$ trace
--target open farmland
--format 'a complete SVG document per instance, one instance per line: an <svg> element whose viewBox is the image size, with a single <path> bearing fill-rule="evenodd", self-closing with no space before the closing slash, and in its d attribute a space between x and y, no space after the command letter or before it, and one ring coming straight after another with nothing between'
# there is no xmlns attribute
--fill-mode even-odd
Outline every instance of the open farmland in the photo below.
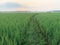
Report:
<svg viewBox="0 0 60 45"><path fill-rule="evenodd" d="M60 13L0 13L0 45L60 45Z"/></svg>

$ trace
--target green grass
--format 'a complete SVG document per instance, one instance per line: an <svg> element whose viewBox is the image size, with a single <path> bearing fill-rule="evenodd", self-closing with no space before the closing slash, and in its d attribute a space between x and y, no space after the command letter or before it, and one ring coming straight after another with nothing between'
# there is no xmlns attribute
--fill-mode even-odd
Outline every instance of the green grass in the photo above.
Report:
<svg viewBox="0 0 60 45"><path fill-rule="evenodd" d="M52 45L57 45L57 43L60 39L60 13L42 13L38 15L37 14L37 18L39 21L40 25L43 29L44 31L45 29L46 33L47 35L48 33L49 41L51 41ZM60 42L59 41L59 43L60 43Z"/></svg>
<svg viewBox="0 0 60 45"><path fill-rule="evenodd" d="M60 41L60 13L0 13L0 45L49 45L50 44L51 45L59 45ZM42 30L44 33L44 34L42 34ZM47 35L48 37L46 40ZM49 42L49 44L47 43ZM45 35L45 38L44 36Z"/></svg>
<svg viewBox="0 0 60 45"><path fill-rule="evenodd" d="M31 17L33 14L27 14L26 12L25 14L19 13L17 14L17 13L12 13L12 14L9 14L9 13L3 13L3 14L0 14L0 45L21 45L19 43L21 43L21 38L23 35L22 35L24 31L25 28L25 25L28 23L29 18ZM22 36L21 36L22 35ZM24 37L23 37L24 38Z"/></svg>

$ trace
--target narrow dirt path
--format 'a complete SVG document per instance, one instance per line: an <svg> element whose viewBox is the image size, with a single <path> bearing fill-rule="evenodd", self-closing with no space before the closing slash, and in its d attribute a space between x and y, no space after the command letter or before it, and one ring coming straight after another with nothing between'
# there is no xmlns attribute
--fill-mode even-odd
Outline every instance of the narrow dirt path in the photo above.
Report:
<svg viewBox="0 0 60 45"><path fill-rule="evenodd" d="M39 32L44 38L46 43L44 44L46 45L50 45L47 33L46 33L40 25L39 21L34 17L33 19L35 24L36 23L37 30L41 31Z"/></svg>
<svg viewBox="0 0 60 45"><path fill-rule="evenodd" d="M32 21L32 19L35 24L37 28L35 29L39 30L39 32L43 37L44 38L46 43L44 44L46 45L50 45L48 38L48 35L47 34L40 25L39 21L34 17L39 14L37 14L37 13L33 15L28 22L25 28L25 29L29 26L31 21Z"/></svg>

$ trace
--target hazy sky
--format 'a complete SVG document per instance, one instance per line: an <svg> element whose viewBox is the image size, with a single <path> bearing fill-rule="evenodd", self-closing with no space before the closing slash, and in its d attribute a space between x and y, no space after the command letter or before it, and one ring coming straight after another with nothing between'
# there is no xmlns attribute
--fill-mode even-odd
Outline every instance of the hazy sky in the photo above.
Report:
<svg viewBox="0 0 60 45"><path fill-rule="evenodd" d="M60 0L0 0L0 5L2 5L4 3L10 2L15 3L17 3L24 6L21 8L19 7L13 10L23 10L21 11L29 10L38 11L42 11L55 10L60 10ZM27 7L24 7L25 6Z"/></svg>

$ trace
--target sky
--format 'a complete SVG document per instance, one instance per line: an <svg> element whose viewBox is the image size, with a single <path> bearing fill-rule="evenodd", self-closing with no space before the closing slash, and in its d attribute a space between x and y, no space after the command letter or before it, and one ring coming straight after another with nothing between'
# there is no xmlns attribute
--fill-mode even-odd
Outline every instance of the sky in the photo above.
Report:
<svg viewBox="0 0 60 45"><path fill-rule="evenodd" d="M60 10L60 0L0 0L0 11L6 11L7 9L8 11L13 11L14 10L14 11L49 11L49 10ZM9 5L11 5L9 6ZM16 3L16 4L15 4ZM11 7L10 6L11 6ZM10 8L9 8L10 7Z"/></svg>

